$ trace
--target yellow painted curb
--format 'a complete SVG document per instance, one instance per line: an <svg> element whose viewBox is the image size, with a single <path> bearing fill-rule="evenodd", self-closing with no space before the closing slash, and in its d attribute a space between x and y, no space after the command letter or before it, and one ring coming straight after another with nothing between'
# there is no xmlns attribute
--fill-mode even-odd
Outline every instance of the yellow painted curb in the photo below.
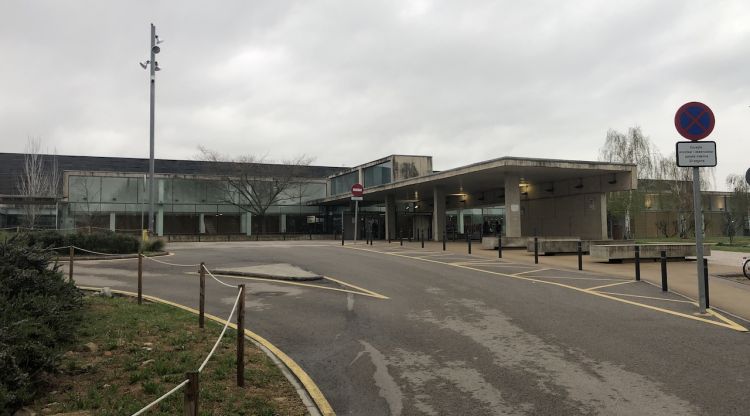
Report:
<svg viewBox="0 0 750 416"><path fill-rule="evenodd" d="M286 354L266 339L255 333L245 328L245 335L262 345L274 354L278 359L284 363L303 385L306 390L323 416L335 416L335 413L325 397L310 376L293 360ZM145 299L179 308L197 315L199 311L189 307L157 297L148 295L143 295L144 300ZM205 317L221 324L226 324L226 320L207 313L205 313ZM124 295L132 297L137 297L137 293L113 289L112 293ZM101 287L78 286L78 289L100 291ZM236 330L236 325L230 322L228 326Z"/></svg>

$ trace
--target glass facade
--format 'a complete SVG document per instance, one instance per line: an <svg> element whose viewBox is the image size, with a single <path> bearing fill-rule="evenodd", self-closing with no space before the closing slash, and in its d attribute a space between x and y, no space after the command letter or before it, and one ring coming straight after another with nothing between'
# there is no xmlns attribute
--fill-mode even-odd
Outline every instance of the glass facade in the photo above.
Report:
<svg viewBox="0 0 750 416"><path fill-rule="evenodd" d="M392 181L392 165L391 160L383 163L373 166L364 169L363 175L364 177L364 185L366 188L391 183Z"/></svg>
<svg viewBox="0 0 750 416"><path fill-rule="evenodd" d="M220 234L245 233L249 227L252 233L260 232L271 233L285 232L292 233L324 232L324 227L318 224L317 218L324 218L325 209L317 206L307 206L308 201L325 197L326 185L323 181L313 182L293 183L283 191L276 202L269 206L262 218L256 214L248 215L249 206L242 207L229 201L238 201L238 194L230 192L226 182L219 180L179 177L157 178L155 211L158 218L162 218L162 233L167 234ZM148 183L143 176L93 176L69 175L68 182L67 227L91 227L112 228L112 220L117 231L136 231L143 228L145 215L148 211Z"/></svg>
<svg viewBox="0 0 750 416"><path fill-rule="evenodd" d="M351 187L358 182L358 172L354 171L349 173L338 176L331 179L331 195L336 195L351 192Z"/></svg>

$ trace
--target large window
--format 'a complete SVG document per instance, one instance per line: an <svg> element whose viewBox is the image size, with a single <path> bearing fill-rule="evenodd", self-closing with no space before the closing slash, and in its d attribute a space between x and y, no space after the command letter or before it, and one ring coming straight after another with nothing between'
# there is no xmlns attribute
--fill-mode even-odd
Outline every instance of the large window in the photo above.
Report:
<svg viewBox="0 0 750 416"><path fill-rule="evenodd" d="M354 171L346 174L335 177L331 180L331 195L336 195L350 192L353 185L357 183L358 177L358 172Z"/></svg>
<svg viewBox="0 0 750 416"><path fill-rule="evenodd" d="M364 169L364 187L372 187L389 183L391 182L391 172L392 170L390 161L389 161L373 166Z"/></svg>

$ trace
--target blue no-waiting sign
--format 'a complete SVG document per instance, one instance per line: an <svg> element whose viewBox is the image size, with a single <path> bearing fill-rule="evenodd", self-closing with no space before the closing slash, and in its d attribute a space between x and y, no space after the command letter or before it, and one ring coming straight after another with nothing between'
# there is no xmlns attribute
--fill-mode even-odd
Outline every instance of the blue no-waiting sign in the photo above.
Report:
<svg viewBox="0 0 750 416"><path fill-rule="evenodd" d="M698 102L689 102L680 107L676 112L674 122L678 133L687 139L693 141L704 139L713 131L715 124L715 118L711 109L705 104Z"/></svg>

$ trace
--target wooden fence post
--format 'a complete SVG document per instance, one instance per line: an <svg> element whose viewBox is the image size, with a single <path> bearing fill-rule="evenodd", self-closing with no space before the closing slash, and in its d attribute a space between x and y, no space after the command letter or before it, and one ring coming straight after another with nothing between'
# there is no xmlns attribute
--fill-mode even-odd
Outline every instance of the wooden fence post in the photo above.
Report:
<svg viewBox="0 0 750 416"><path fill-rule="evenodd" d="M184 402L184 409L183 414L186 416L198 416L199 400L199 374L196 370L192 372L187 372L186 376L189 382L185 387Z"/></svg>
<svg viewBox="0 0 750 416"><path fill-rule="evenodd" d="M245 285L243 284L238 285L240 293L239 298L237 316L237 387L244 387L244 339L245 341L244 332L244 321L245 299Z"/></svg>
<svg viewBox="0 0 750 416"><path fill-rule="evenodd" d="M141 303L142 305L142 277L143 255L140 251L138 254L138 294L137 298L139 306Z"/></svg>
<svg viewBox="0 0 750 416"><path fill-rule="evenodd" d="M73 281L74 271L74 250L75 250L73 246L69 246L69 281L71 282Z"/></svg>
<svg viewBox="0 0 750 416"><path fill-rule="evenodd" d="M205 267L204 262L200 262L200 268L199 272L200 280L199 284L200 288L199 301L199 328L204 328L205 302Z"/></svg>

